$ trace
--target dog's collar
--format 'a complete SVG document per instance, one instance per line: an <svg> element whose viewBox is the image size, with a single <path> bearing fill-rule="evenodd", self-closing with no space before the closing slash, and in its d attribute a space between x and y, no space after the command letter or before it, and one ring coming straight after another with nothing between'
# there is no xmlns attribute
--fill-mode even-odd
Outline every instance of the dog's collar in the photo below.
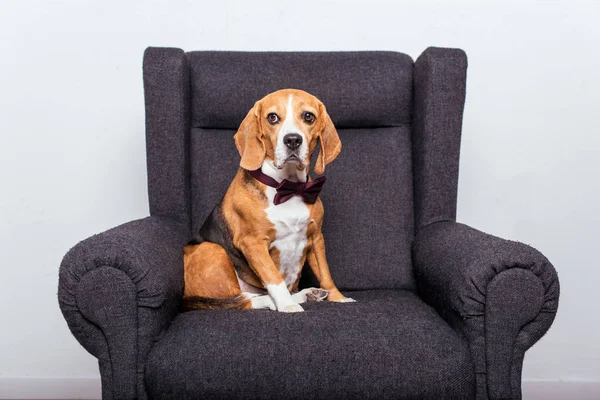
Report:
<svg viewBox="0 0 600 400"><path fill-rule="evenodd" d="M326 176L322 176L314 180L305 182L293 182L285 179L280 183L273 178L267 175L259 168L258 170L248 171L255 179L268 186L276 189L276 194L273 203L277 205L285 202L294 196L297 195L301 196L306 203L311 204L315 203L321 190L326 180Z"/></svg>

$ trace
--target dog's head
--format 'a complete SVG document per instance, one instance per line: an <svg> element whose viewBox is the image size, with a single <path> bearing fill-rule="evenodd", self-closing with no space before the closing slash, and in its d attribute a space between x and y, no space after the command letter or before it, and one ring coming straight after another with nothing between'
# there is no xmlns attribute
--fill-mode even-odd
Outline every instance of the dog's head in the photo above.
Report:
<svg viewBox="0 0 600 400"><path fill-rule="evenodd" d="M287 164L295 164L300 171L307 167L319 141L321 146L320 153L315 166L315 173L324 174L325 166L335 159L341 150L341 142L334 126L322 102L312 95L304 91L292 89L285 89L271 93L255 103L254 107L247 114L234 137L237 148L241 156L240 166L247 170L255 170L260 168L265 160L269 160L277 168L281 169Z"/></svg>

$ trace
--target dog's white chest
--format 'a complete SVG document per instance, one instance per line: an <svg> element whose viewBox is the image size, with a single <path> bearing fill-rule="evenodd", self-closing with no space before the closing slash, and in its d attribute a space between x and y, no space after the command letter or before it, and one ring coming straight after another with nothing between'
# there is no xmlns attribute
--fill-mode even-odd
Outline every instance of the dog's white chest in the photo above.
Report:
<svg viewBox="0 0 600 400"><path fill-rule="evenodd" d="M276 191L274 188L266 187L266 193L269 203L269 207L265 210L268 218L274 225L276 232L275 240L271 244L271 248L275 247L279 250L280 270L285 280L286 286L292 284L298 277L300 271L303 252L307 242L307 227L310 222L309 217L309 210L301 197L295 196L284 203L274 206L273 201Z"/></svg>

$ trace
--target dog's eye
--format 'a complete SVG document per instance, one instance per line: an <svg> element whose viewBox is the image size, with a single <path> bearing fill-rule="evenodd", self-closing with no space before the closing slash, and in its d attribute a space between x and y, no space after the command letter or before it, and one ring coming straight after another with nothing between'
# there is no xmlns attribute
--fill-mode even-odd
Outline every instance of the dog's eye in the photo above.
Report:
<svg viewBox="0 0 600 400"><path fill-rule="evenodd" d="M309 112L305 112L304 114L303 112L303 119L306 123L310 125L311 124L316 120L316 118L313 114Z"/></svg>
<svg viewBox="0 0 600 400"><path fill-rule="evenodd" d="M269 115L268 113L267 119L270 124L273 125L279 122L279 117L278 115L274 113L270 113Z"/></svg>

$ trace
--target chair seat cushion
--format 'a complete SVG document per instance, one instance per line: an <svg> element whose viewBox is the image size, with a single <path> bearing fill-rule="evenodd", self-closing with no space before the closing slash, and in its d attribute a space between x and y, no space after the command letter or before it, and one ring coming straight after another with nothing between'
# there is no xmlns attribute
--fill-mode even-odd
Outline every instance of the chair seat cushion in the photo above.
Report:
<svg viewBox="0 0 600 400"><path fill-rule="evenodd" d="M398 290L370 290L349 293L357 303L333 303L325 302L304 304L305 312L289 314L266 310L239 311L225 310L188 312L177 316L167 331L151 350L146 368L145 382L149 398L219 398L354 399L385 399L389 398L412 399L474 399L475 376L468 346L442 319L413 292Z"/></svg>

